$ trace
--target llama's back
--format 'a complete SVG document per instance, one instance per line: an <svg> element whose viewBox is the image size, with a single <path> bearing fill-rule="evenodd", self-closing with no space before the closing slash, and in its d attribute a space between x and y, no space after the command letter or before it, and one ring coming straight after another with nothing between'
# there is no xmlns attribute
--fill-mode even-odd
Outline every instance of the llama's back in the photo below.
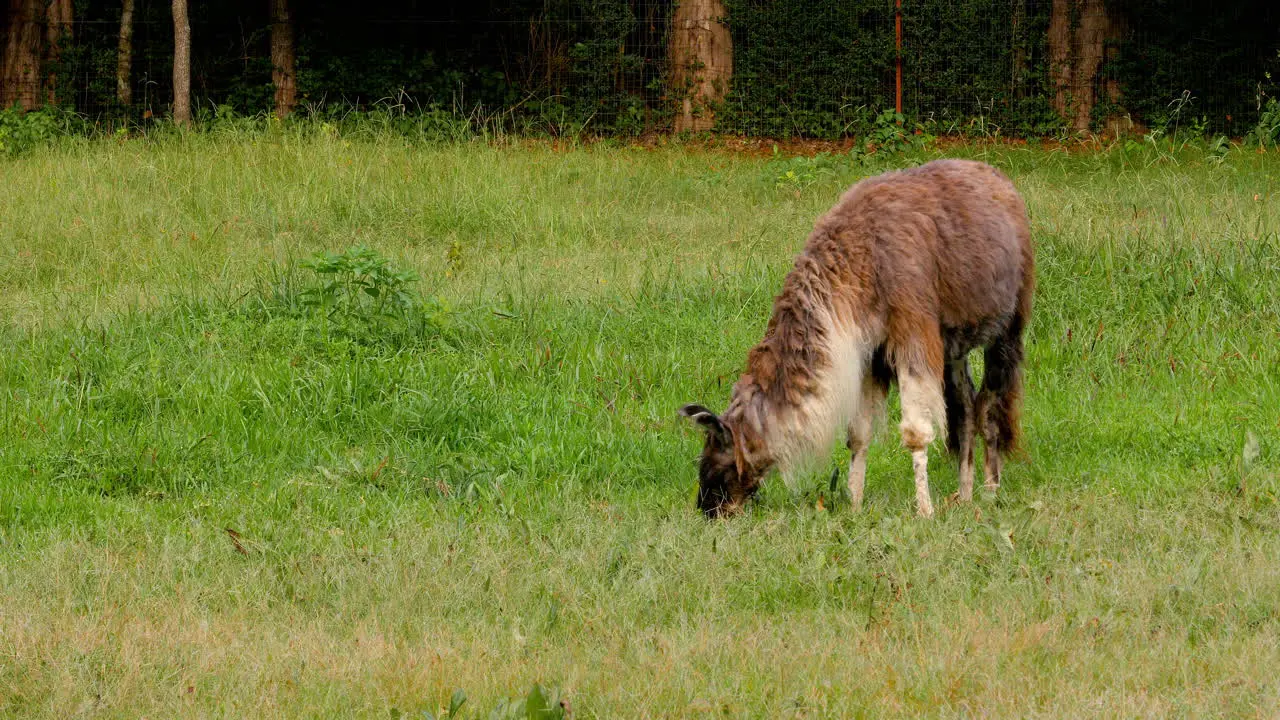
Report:
<svg viewBox="0 0 1280 720"><path fill-rule="evenodd" d="M993 167L976 161L947 159L867 179L853 186L818 224L810 243L845 247L809 248L819 254L861 252L865 249L848 247L865 243L879 287L889 295L908 286L913 297L922 286L935 289L936 310L945 326L962 327L981 319L1013 313L1029 302L1033 261L1025 205L1009 178Z"/></svg>
<svg viewBox="0 0 1280 720"><path fill-rule="evenodd" d="M1025 205L1010 179L995 167L976 161L953 159L942 159L912 168L867 178L851 187L819 223L829 220L843 225L854 223L888 232L887 241L896 235L890 226L915 223L926 218L932 220L939 252L953 248L980 252L983 246L1008 243L1018 250L1030 244Z"/></svg>

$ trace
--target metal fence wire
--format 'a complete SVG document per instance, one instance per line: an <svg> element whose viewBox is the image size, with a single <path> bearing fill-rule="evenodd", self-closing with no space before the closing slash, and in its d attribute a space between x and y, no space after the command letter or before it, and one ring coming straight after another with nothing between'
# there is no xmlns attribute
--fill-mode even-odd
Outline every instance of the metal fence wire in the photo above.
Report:
<svg viewBox="0 0 1280 720"><path fill-rule="evenodd" d="M1193 0L681 0L686 13L700 5L703 19L687 20L675 0L477 0L468 4L394 0L360 7L316 0L287 0L294 35L298 112L325 113L377 107L453 113L500 122L515 130L633 135L688 127L690 94L706 102L696 129L776 137L835 137L867 133L890 112L940 132L1031 136L1076 131L1114 131L1183 128L1242 137L1256 124L1280 76L1280 4L1267 0L1227 4ZM122 1L77 0L67 17L54 17L53 6L72 8L71 0L11 0L0 29L2 104L63 104L95 119L140 121L168 114L172 100L173 26L169 0L132 0L130 63L120 76ZM273 110L271 23L266 3L203 1L191 3L193 104L203 112L267 113Z"/></svg>

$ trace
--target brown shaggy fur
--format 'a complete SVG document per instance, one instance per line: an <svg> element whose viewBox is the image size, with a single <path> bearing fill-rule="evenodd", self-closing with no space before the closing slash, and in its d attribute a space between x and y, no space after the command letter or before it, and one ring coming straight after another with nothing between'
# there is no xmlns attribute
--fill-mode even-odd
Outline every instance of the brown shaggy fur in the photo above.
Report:
<svg viewBox="0 0 1280 720"><path fill-rule="evenodd" d="M812 424L848 420L838 407L856 413L859 400L835 396L868 387L884 390L890 380L922 378L923 397L945 407L945 416L925 415L936 426L947 429L948 449L972 462L973 436L979 429L987 444L988 483L998 482L999 456L1017 447L1021 391L1022 333L1029 317L1034 286L1034 258L1024 203L1007 177L990 166L972 161L944 160L863 180L851 188L816 224L774 304L764 338L748 355L747 367L735 386L729 407L721 418L698 405L682 409L709 430L701 470L700 506L710 515L736 510L755 491L764 472L781 463L786 474L795 447L820 453L819 441L805 443L800 436L823 437ZM986 370L981 393L975 393L965 357L976 347L985 347ZM933 436L927 425L903 423L903 442L917 451ZM841 378L843 356L857 355L851 366L863 377Z"/></svg>

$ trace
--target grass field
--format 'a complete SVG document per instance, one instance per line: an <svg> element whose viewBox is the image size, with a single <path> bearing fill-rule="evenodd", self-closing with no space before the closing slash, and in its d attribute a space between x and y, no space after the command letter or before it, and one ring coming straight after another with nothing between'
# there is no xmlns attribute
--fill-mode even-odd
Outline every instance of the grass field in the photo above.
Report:
<svg viewBox="0 0 1280 720"><path fill-rule="evenodd" d="M761 335L773 295L813 221L856 178L941 155L937 150L873 162L775 158L694 148L419 145L392 138L269 133L96 143L0 161L0 715L7 717L427 717L464 691L459 717L480 717L539 683L568 697L574 717L1280 717L1280 155L1131 146L1100 153L990 146L948 149L1004 168L1027 196L1038 250L1039 286L1027 363L1026 459L1008 467L1002 494L916 520L909 458L889 431L872 448L865 511L853 514L825 478L846 451L800 488L772 480L744 518L711 524L693 510L698 433L674 413L686 401L722 409L746 351ZM314 254L363 244L421 279L382 315L303 263ZM954 491L956 468L938 456L932 480L937 501Z"/></svg>

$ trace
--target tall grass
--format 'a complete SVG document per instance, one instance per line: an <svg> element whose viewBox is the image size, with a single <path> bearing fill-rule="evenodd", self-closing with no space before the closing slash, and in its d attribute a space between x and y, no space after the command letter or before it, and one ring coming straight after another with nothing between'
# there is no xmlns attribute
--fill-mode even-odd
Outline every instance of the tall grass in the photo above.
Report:
<svg viewBox="0 0 1280 720"><path fill-rule="evenodd" d="M723 403L747 349L760 335L775 291L813 220L856 178L938 153L882 159L760 159L714 151L611 146L424 145L389 134L285 133L168 136L33 152L0 167L0 710L18 716L438 714L458 687L469 695L460 714L478 716L537 682L560 689L578 716L1275 716L1280 693L1270 669L1280 658L1280 531L1276 461L1280 428L1280 209L1276 154L1121 146L1102 154L997 147L952 149L1004 167L1029 199L1040 275L1027 367L1027 460L1012 466L1000 497L946 510L932 523L911 518L910 464L890 432L872 448L866 513L850 513L820 475L792 493L774 481L744 519L707 524L691 508L698 435L673 413L682 402ZM326 278L302 261L359 244L418 277L394 312L304 301ZM939 461L934 492L950 493L955 472Z"/></svg>

